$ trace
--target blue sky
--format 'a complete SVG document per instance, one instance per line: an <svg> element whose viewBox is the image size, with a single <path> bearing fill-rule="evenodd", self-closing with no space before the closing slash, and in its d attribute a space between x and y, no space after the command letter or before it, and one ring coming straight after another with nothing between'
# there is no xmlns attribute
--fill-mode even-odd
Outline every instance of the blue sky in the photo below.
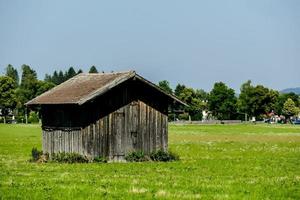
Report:
<svg viewBox="0 0 300 200"><path fill-rule="evenodd" d="M70 66L87 71L91 65L96 65L99 71L121 71L133 69L146 78L154 82L165 79L170 81L173 88L178 82L196 88L210 90L216 81L222 81L238 91L241 84L249 79L255 84L262 84L275 89L300 86L300 0L252 0L246 1L240 0L178 1L174 0L154 1L130 1L84 1L0 0L0 72L3 73L5 68L9 63L19 68L23 63L28 64L36 70L40 79L44 78L45 73L51 73L55 70L65 70Z"/></svg>

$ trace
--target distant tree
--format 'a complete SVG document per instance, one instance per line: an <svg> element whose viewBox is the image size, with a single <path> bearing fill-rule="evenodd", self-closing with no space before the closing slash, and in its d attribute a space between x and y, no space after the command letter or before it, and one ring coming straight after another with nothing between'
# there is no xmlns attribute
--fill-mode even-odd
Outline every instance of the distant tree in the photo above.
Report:
<svg viewBox="0 0 300 200"><path fill-rule="evenodd" d="M77 72L77 74L83 73L83 72L80 68Z"/></svg>
<svg viewBox="0 0 300 200"><path fill-rule="evenodd" d="M207 97L207 93L203 90L195 90L192 88L186 87L184 86L179 95L178 98L188 104L190 106L183 108L184 107L175 108L178 109L184 109L190 116L192 120L202 120L202 111L206 109L207 107L207 103L206 99Z"/></svg>
<svg viewBox="0 0 300 200"><path fill-rule="evenodd" d="M48 82L52 82L53 84L53 81L51 75L47 74L45 74L45 76L44 81Z"/></svg>
<svg viewBox="0 0 300 200"><path fill-rule="evenodd" d="M262 118L263 115L268 113L275 109L276 108L276 104L279 94L278 92L267 88L261 85L253 86L251 85L251 81L248 81L242 85L241 88L241 92L239 96L237 105L239 113L245 113L250 116L258 118Z"/></svg>
<svg viewBox="0 0 300 200"><path fill-rule="evenodd" d="M89 69L89 73L98 73L98 71L96 67L95 66L91 66L90 71Z"/></svg>
<svg viewBox="0 0 300 200"><path fill-rule="evenodd" d="M66 79L63 72L60 70L58 74L58 83L56 84L60 84L63 83Z"/></svg>
<svg viewBox="0 0 300 200"><path fill-rule="evenodd" d="M240 113L253 116L254 114L254 109L251 107L254 105L250 104L250 101L253 96L252 93L253 93L253 89L254 89L252 85L250 80L248 80L248 81L242 84L240 91L241 91L239 96L237 104L238 106L238 110Z"/></svg>
<svg viewBox="0 0 300 200"><path fill-rule="evenodd" d="M290 119L290 117L297 115L299 112L299 108L296 106L294 101L290 98L288 98L284 104L282 111L283 115L287 118L285 119Z"/></svg>
<svg viewBox="0 0 300 200"><path fill-rule="evenodd" d="M185 85L177 84L177 85L174 92L175 96L179 97L182 92L186 87Z"/></svg>
<svg viewBox="0 0 300 200"><path fill-rule="evenodd" d="M24 104L28 101L32 99L36 96L38 88L38 83L37 76L36 72L27 65L22 65L22 75L20 87L18 87L16 91L17 97L17 107L19 114L23 114L25 113L25 109Z"/></svg>
<svg viewBox="0 0 300 200"><path fill-rule="evenodd" d="M220 82L216 83L215 83L213 88L209 95L208 101L208 105L209 109L216 118L220 120L231 119L235 119L237 113L236 108L236 104L237 98L235 97L235 93L233 89L227 87L224 83Z"/></svg>
<svg viewBox="0 0 300 200"><path fill-rule="evenodd" d="M51 79L50 79L52 83L54 83L56 85L60 84L59 75L58 77L58 72L55 70Z"/></svg>
<svg viewBox="0 0 300 200"><path fill-rule="evenodd" d="M38 80L37 83L37 91L35 95L36 96L37 96L53 88L54 86L55 88L55 84L51 82L43 81Z"/></svg>
<svg viewBox="0 0 300 200"><path fill-rule="evenodd" d="M8 76L12 78L15 82L16 86L18 86L19 82L19 77L17 69L15 69L10 63L6 68L6 76Z"/></svg>
<svg viewBox="0 0 300 200"><path fill-rule="evenodd" d="M6 122L6 118L9 113L9 110L13 110L16 106L17 102L16 101L15 91L16 87L15 82L11 77L5 76L0 76L0 106L1 112L4 117L4 123Z"/></svg>
<svg viewBox="0 0 300 200"><path fill-rule="evenodd" d="M37 80L37 76L36 72L32 69L31 70L30 66L24 64L23 66L22 64L22 73L21 84L20 86L24 88L25 87L31 86L33 81L36 81Z"/></svg>
<svg viewBox="0 0 300 200"><path fill-rule="evenodd" d="M300 106L300 102L299 97L298 95L292 92L290 93L279 94L277 101L275 105L275 110L278 115L282 115L283 114L282 111L284 103L285 103L289 98L293 100L296 106L298 107Z"/></svg>
<svg viewBox="0 0 300 200"><path fill-rule="evenodd" d="M77 74L73 67L70 67L66 73L65 74L65 78L64 79L65 81L77 75Z"/></svg>
<svg viewBox="0 0 300 200"><path fill-rule="evenodd" d="M172 94L173 92L171 87L170 86L169 82L166 80L162 80L164 81L160 81L158 84L159 87L164 91L169 94Z"/></svg>

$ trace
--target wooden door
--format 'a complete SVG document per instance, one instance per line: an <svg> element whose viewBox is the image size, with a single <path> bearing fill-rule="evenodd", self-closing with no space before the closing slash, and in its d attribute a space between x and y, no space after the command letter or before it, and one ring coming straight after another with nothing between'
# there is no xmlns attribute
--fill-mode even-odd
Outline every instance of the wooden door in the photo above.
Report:
<svg viewBox="0 0 300 200"><path fill-rule="evenodd" d="M125 137L124 139L125 131L125 116L124 109L122 108L113 113L113 132L114 136L113 149L114 149L113 154L114 160L120 160L124 159L125 153L125 147L124 143Z"/></svg>

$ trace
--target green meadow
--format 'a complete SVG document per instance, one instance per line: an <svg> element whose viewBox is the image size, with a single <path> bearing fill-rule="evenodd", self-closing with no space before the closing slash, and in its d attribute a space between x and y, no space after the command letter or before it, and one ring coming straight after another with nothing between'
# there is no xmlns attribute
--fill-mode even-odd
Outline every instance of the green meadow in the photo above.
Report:
<svg viewBox="0 0 300 200"><path fill-rule="evenodd" d="M82 164L32 163L28 162L32 147L37 147L41 150L41 129L39 125L8 125L0 124L0 199L300 199L300 126L284 125L270 125L264 124L248 125L244 124L236 125L169 125L169 149L180 156L180 161L164 163L158 162L130 163L100 163Z"/></svg>

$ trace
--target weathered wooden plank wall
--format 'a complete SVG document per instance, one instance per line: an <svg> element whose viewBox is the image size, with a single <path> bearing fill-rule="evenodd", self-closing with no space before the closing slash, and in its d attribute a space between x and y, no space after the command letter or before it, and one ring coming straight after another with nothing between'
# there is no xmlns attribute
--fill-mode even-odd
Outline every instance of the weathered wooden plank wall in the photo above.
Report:
<svg viewBox="0 0 300 200"><path fill-rule="evenodd" d="M135 101L129 104L85 127L80 129L58 129L60 130L47 128L43 129L43 151L48 153L67 152L74 152L91 157L102 156L114 160L123 159L126 154L133 151L143 151L146 155L157 149L167 150L168 147L167 116L164 114L141 101Z"/></svg>

